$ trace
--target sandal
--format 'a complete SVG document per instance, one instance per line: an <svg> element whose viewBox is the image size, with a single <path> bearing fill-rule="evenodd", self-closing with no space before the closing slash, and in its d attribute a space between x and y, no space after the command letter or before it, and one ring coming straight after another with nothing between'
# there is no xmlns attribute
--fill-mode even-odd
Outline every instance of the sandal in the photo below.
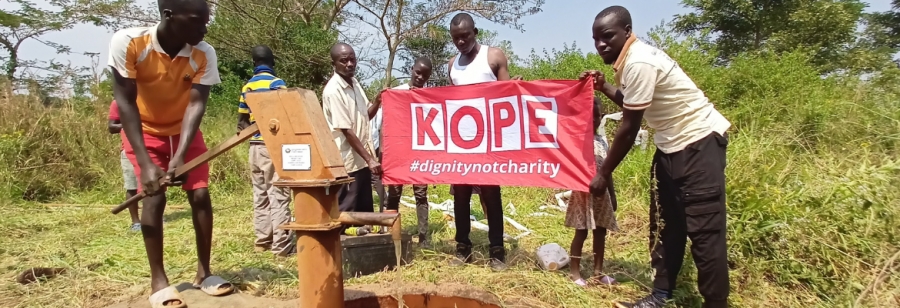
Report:
<svg viewBox="0 0 900 308"><path fill-rule="evenodd" d="M619 283L613 278L609 276L605 275L604 274L601 278L597 279L591 279L593 280L597 280L598 283L604 285L615 285Z"/></svg>
<svg viewBox="0 0 900 308"><path fill-rule="evenodd" d="M232 284L224 279L218 276L210 276L202 280L201 285L194 285L194 287L201 290L205 293L212 296L218 296L227 294L232 292L234 288Z"/></svg>
<svg viewBox="0 0 900 308"><path fill-rule="evenodd" d="M186 308L187 306L182 296L174 286L170 286L156 292L149 297L149 301L152 308Z"/></svg>
<svg viewBox="0 0 900 308"><path fill-rule="evenodd" d="M579 279L573 281L573 283L581 287L587 287L588 284L586 282L583 278L579 278Z"/></svg>

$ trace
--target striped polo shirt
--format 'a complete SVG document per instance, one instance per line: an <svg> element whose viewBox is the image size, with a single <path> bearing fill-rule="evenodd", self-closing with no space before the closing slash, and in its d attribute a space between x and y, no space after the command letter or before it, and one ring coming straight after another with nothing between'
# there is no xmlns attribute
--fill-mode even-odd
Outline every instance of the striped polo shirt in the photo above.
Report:
<svg viewBox="0 0 900 308"><path fill-rule="evenodd" d="M286 88L286 83L281 79L275 76L275 73L273 69L264 65L259 65L254 70L254 76L250 78L248 82L242 87L241 96L239 102L238 112L244 114L249 114L251 124L255 122L253 115L245 101L246 93L254 91L266 91ZM250 139L250 143L262 143L263 139L259 132Z"/></svg>
<svg viewBox="0 0 900 308"><path fill-rule="evenodd" d="M189 104L192 85L197 84L211 86L221 82L217 66L217 56L212 46L202 41L194 47L186 43L173 59L160 46L157 36L158 24L150 27L138 27L120 30L113 35L110 42L108 65L119 73L123 77L135 80L137 88L137 104L144 133L151 135L166 137L180 134L185 112Z"/></svg>

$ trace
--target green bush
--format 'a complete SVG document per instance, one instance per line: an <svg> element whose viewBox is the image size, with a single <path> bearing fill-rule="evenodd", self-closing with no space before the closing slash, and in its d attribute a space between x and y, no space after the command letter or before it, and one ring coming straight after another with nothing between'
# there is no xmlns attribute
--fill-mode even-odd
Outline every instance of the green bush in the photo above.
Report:
<svg viewBox="0 0 900 308"><path fill-rule="evenodd" d="M733 123L728 158L729 259L737 273L733 279L737 285L748 279L763 279L791 289L809 289L822 300L838 305L851 305L857 296L872 279L871 270L900 248L896 243L900 224L900 193L896 189L900 183L900 162L897 158L897 140L900 135L900 100L897 94L896 71L887 71L866 81L854 76L821 76L805 55L799 52L781 54L757 53L739 55L727 66L714 66L715 57L697 51L691 38L679 41L653 33L649 41L667 51L707 94L717 107ZM581 71L592 69L603 71L612 83L612 70L594 53L586 54L573 46L527 57L524 64L511 67L512 75L522 75L527 80L576 78ZM615 174L622 196L647 200L649 156L631 154ZM617 111L614 105L598 93L604 100L607 112Z"/></svg>

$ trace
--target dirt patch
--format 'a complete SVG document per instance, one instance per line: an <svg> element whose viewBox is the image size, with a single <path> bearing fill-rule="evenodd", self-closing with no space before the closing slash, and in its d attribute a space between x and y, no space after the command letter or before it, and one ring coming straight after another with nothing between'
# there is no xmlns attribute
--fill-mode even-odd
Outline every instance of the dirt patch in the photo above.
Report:
<svg viewBox="0 0 900 308"><path fill-rule="evenodd" d="M397 295L403 294L404 304L411 308L456 307L461 308L485 308L518 307L525 308L530 306L512 303L501 304L500 300L493 294L473 287L454 283L440 284L411 283L389 288L375 284L349 286L345 288L345 308L398 307ZM293 308L298 306L297 299L285 301L274 299L255 297L246 293L235 293L227 296L217 297L209 296L199 290L193 288L190 284L185 283L177 286L187 304L192 308ZM150 308L147 298L143 297L133 298L126 302L113 305L107 308Z"/></svg>
<svg viewBox="0 0 900 308"><path fill-rule="evenodd" d="M210 296L199 290L194 288L187 282L177 286L177 288L190 308L290 308L294 308L298 306L297 300L284 301L275 299L256 297L246 293L235 293L225 296L216 297ZM140 297L132 298L128 302L120 303L107 307L109 308L151 308L150 303L145 295Z"/></svg>
<svg viewBox="0 0 900 308"><path fill-rule="evenodd" d="M458 284L436 284L410 283L408 284L394 285L389 288L376 284L352 286L345 289L345 308L384 307L398 307L398 297L401 293L405 305L412 308L450 307L467 308L501 308L499 299L492 294L472 287Z"/></svg>

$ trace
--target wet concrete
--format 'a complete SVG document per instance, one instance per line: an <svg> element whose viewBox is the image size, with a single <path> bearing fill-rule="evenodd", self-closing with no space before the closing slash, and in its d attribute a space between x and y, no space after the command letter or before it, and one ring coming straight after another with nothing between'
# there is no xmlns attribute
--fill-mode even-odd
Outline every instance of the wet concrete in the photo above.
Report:
<svg viewBox="0 0 900 308"><path fill-rule="evenodd" d="M345 286L345 308L361 308L398 307L396 296L402 293L405 306L411 308L489 308L512 307L529 307L509 303L501 304L499 299L491 293L469 286L457 284L443 284L410 283L391 286L391 289L378 284ZM293 308L298 307L298 300L283 300L255 297L245 293L234 293L226 296L216 297L207 295L201 291L193 288L190 284L185 283L177 286L189 308ZM110 306L107 308L151 308L146 295Z"/></svg>

